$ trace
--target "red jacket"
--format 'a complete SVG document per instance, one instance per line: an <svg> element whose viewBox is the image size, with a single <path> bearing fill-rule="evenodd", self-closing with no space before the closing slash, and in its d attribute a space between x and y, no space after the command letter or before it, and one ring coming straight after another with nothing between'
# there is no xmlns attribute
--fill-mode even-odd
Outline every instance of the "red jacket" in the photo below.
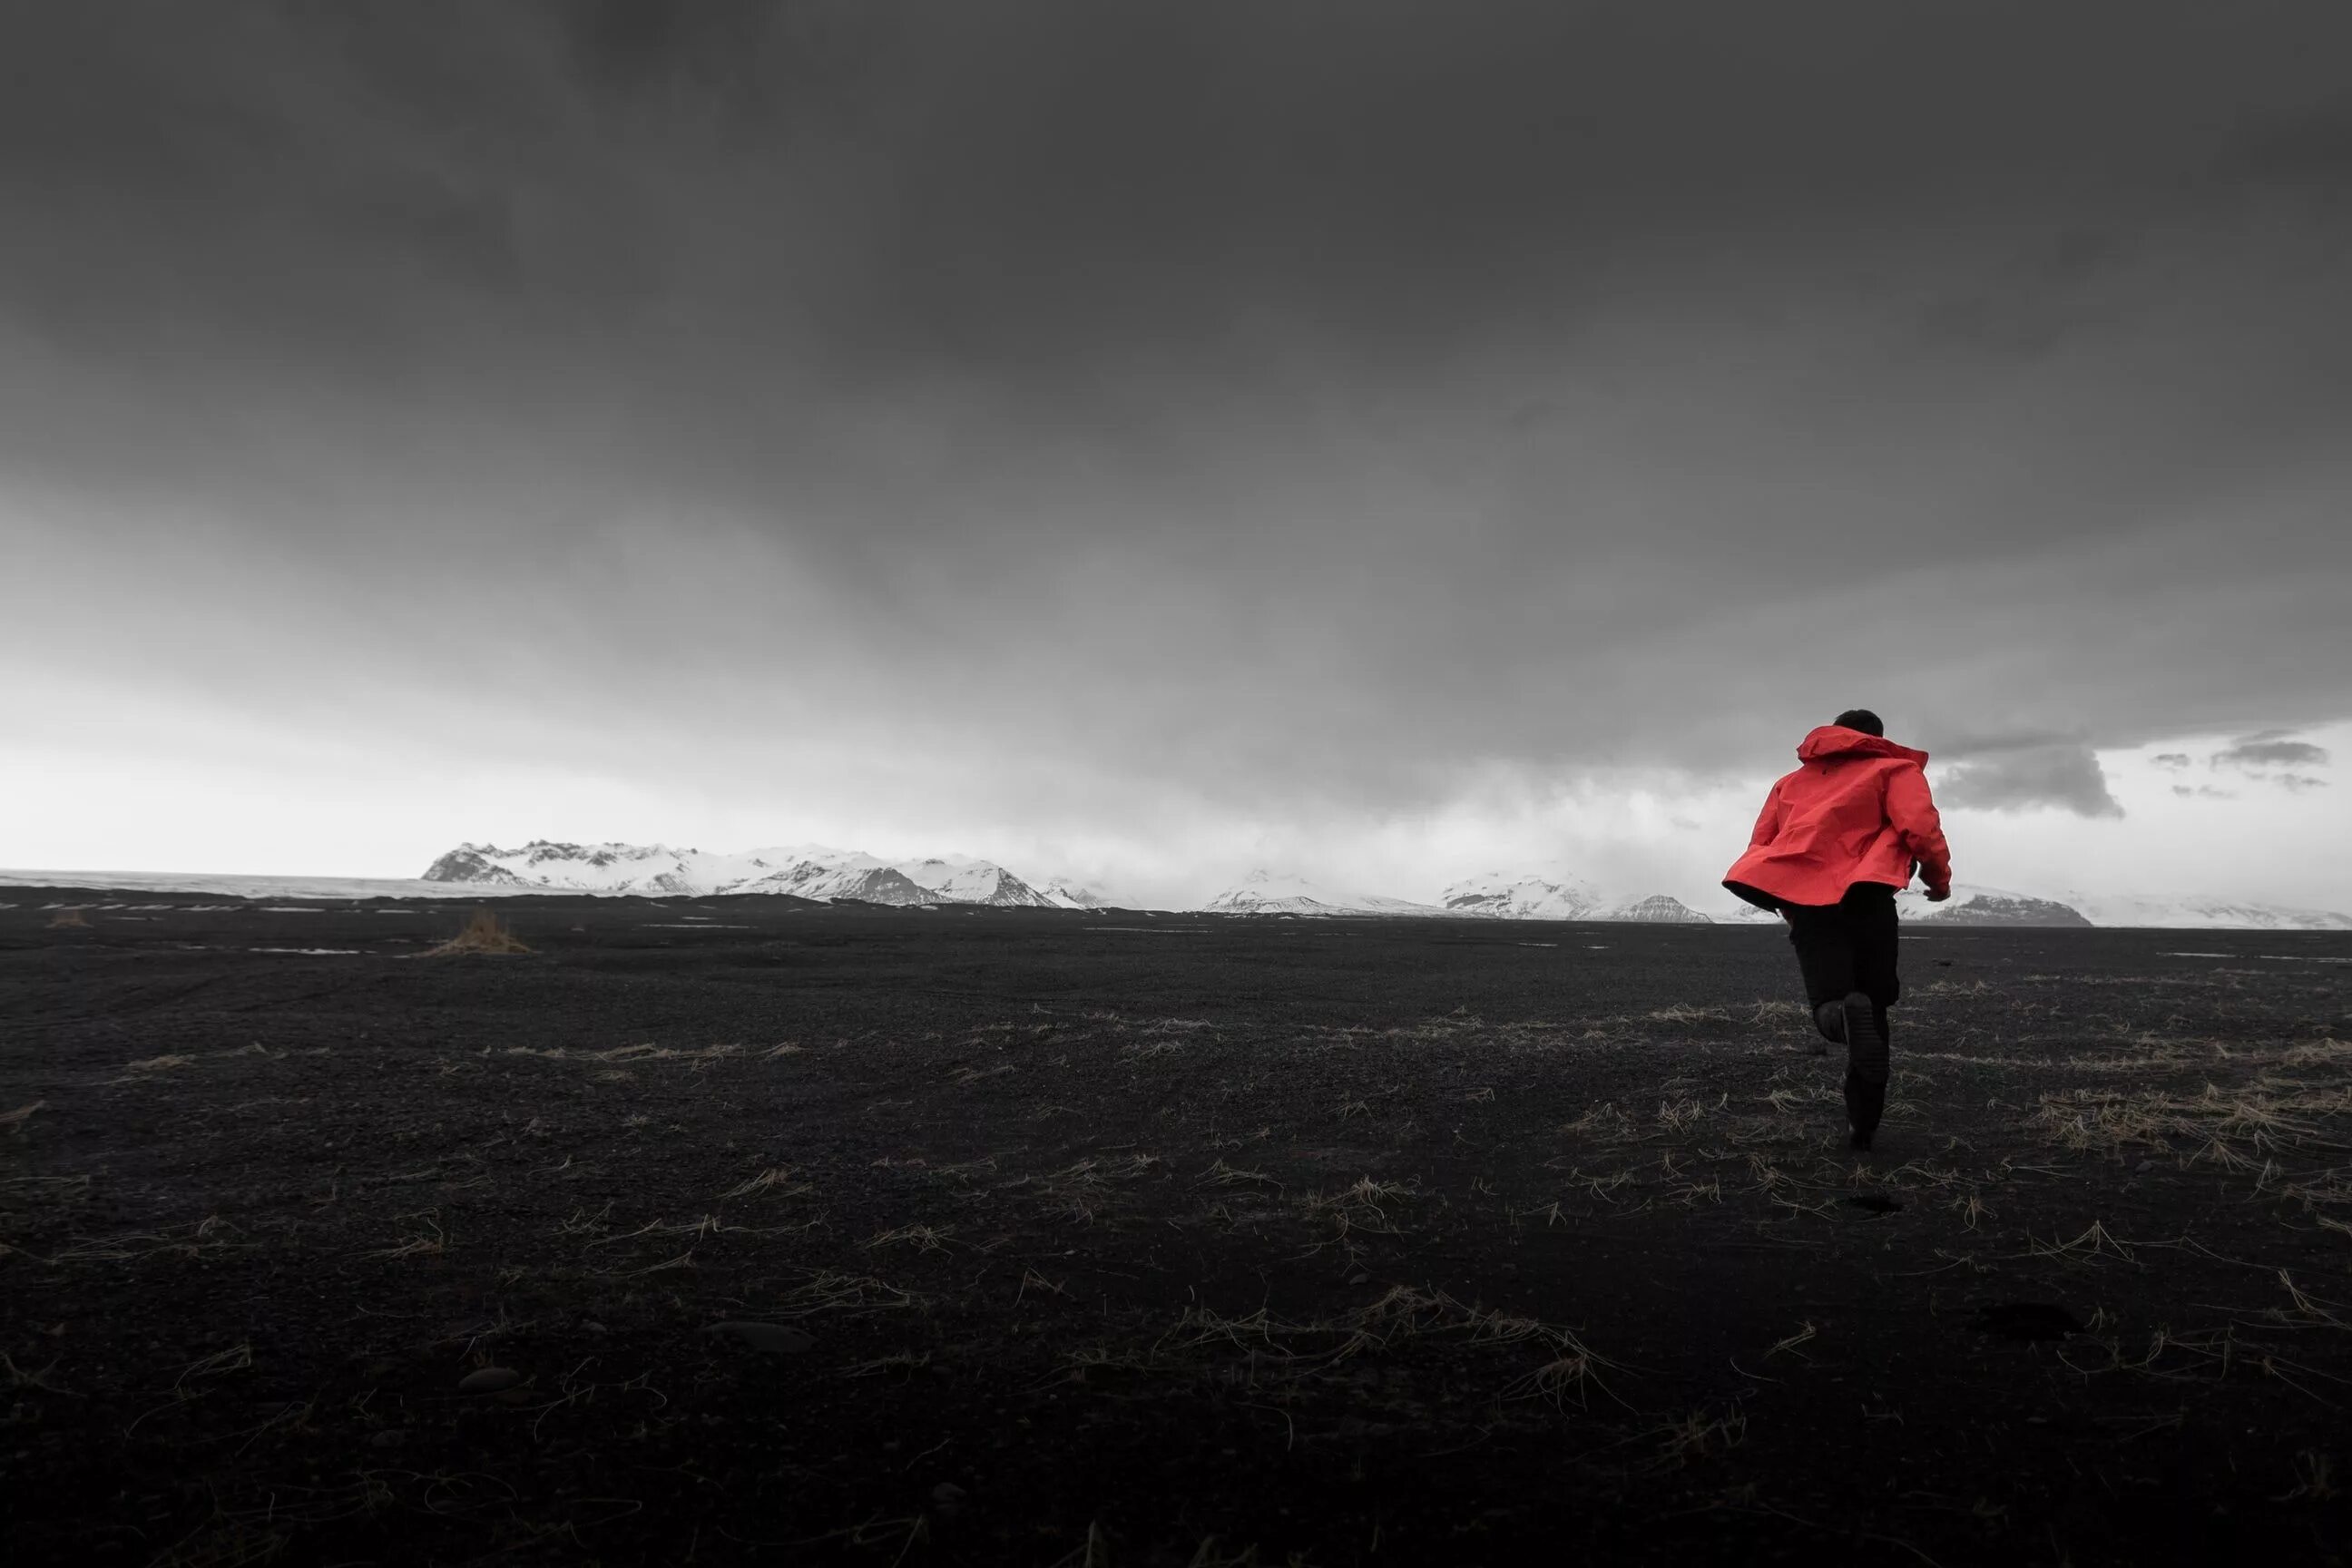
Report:
<svg viewBox="0 0 2352 1568"><path fill-rule="evenodd" d="M1797 749L1801 767L1775 782L1754 828L1749 847L1725 876L1725 887L1753 904L1835 905L1856 882L1907 887L1915 860L1928 891L1948 890L1951 875L1949 852L1924 772L1928 754L1853 729L1832 725L1813 729Z"/></svg>

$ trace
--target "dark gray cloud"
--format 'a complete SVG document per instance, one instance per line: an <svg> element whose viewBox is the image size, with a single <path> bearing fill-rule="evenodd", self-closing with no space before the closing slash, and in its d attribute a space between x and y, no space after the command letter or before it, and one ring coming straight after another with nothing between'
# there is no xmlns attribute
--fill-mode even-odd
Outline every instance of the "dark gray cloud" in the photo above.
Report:
<svg viewBox="0 0 2352 1568"><path fill-rule="evenodd" d="M2306 790L2330 787L2330 781L2314 776L2287 773L2274 774L2275 782L2291 793L2300 793Z"/></svg>
<svg viewBox="0 0 2352 1568"><path fill-rule="evenodd" d="M2246 769L2273 766L2326 766L2331 759L2327 750L2317 745L2291 739L2283 731L2271 731L2248 737L2212 754L2209 761L2213 767L2230 766Z"/></svg>
<svg viewBox="0 0 2352 1568"><path fill-rule="evenodd" d="M1480 766L1755 768L1843 705L1875 705L1901 732L2060 734L2113 746L2200 729L2315 722L2352 710L2341 430L2352 409L2352 321L2343 310L2347 11L2326 4L1875 5L773 4L309 6L90 0L8 10L0 37L0 449L51 575L26 637L70 635L75 595L105 595L136 627L213 584L186 658L122 637L89 658L277 709L343 712L352 679L517 707L614 739L819 730L879 712L909 750L1097 770L1099 811L1145 777L1245 812L1412 804ZM2074 742L1962 759L1954 785L1979 804L2115 807Z"/></svg>
<svg viewBox="0 0 2352 1568"><path fill-rule="evenodd" d="M2190 766L2192 760L2189 754L2181 752L2168 752L2155 755L2150 760L2153 765L2177 771Z"/></svg>
<svg viewBox="0 0 2352 1568"><path fill-rule="evenodd" d="M1936 795L1946 808L2002 811L2054 807L2087 817L2121 817L2125 812L2111 792L2101 765L2089 746L2078 741L2041 742L1985 749L1943 769Z"/></svg>

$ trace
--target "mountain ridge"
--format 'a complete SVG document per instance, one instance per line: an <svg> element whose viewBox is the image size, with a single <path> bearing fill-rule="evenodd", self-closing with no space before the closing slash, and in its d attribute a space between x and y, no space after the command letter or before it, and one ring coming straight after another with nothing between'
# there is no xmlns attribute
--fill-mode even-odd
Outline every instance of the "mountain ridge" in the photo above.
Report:
<svg viewBox="0 0 2352 1568"><path fill-rule="evenodd" d="M941 903L1077 910L1145 906L1098 882L1064 876L1030 881L992 861L952 855L894 860L814 843L721 854L668 846L532 840L516 848L465 842L436 859L424 875L426 883L514 891L570 891L658 896L777 892L822 900L837 898L906 907ZM1774 917L1745 908L1693 907L1665 893L1612 895L1556 864L1522 871L1492 870L1454 880L1430 901L1396 898L1260 865L1213 895L1182 906L1201 912L1304 916L1328 915L1734 924ZM1931 905L1912 890L1897 897L1904 920L1930 926L2137 927L2329 931L2352 930L2352 914L2200 895L2038 893L1963 883L1946 904Z"/></svg>
<svg viewBox="0 0 2352 1568"><path fill-rule="evenodd" d="M998 864L967 858L935 857L893 863L862 852L813 844L722 854L665 846L533 840L513 849L467 842L435 859L421 879L430 882L551 889L608 894L697 895L775 893L822 900L839 899L897 906L958 903L1053 909L1055 902Z"/></svg>

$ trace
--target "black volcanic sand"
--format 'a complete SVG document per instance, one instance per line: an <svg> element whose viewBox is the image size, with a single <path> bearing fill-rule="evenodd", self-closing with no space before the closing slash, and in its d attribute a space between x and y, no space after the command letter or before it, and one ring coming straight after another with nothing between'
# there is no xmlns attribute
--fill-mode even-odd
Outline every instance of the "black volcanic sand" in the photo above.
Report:
<svg viewBox="0 0 2352 1568"><path fill-rule="evenodd" d="M0 1152L10 1531L18 1562L1150 1563L1664 1562L2343 1563L2352 1468L2352 937L2250 933L1943 931L1909 939L1890 1120L1873 1157L1844 1151L1835 1057L1816 1059L1777 931L819 909L779 900L503 900L531 956L424 958L475 905L309 905L0 889Z"/></svg>

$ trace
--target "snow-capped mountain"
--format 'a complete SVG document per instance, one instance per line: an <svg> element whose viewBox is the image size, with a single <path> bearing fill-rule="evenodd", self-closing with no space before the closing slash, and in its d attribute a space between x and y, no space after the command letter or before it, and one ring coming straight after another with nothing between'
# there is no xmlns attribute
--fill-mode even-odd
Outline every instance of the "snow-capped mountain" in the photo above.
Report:
<svg viewBox="0 0 2352 1568"><path fill-rule="evenodd" d="M1587 918L1615 921L1630 921L1648 923L1702 924L1712 923L1708 916L1694 910L1670 896L1660 893L1617 905L1600 914Z"/></svg>
<svg viewBox="0 0 2352 1568"><path fill-rule="evenodd" d="M1056 907L1050 900L994 863L961 858L940 858L893 864L866 854L813 845L757 849L731 854L613 843L585 845L535 840L515 850L468 843L441 857L423 874L426 881L620 894L688 896L741 893L780 893L823 900L841 899L897 905L958 902L1021 907Z"/></svg>
<svg viewBox="0 0 2352 1568"><path fill-rule="evenodd" d="M828 901L835 899L871 903L907 906L944 901L940 892L919 885L899 869L862 855L842 855L830 858L801 857L745 880L712 886L711 892L782 894Z"/></svg>
<svg viewBox="0 0 2352 1568"><path fill-rule="evenodd" d="M1038 889L996 863L953 856L895 861L821 845L787 846L726 854L658 845L534 841L510 850L469 842L440 857L425 873L420 890L452 884L505 892L564 891L670 896L757 892L908 906L951 902L1032 908L1097 909L1121 903L1099 883L1059 877ZM1471 917L1589 921L1777 923L1777 916L1728 900L1696 910L1664 894L1612 897L1556 866L1524 873L1492 871L1452 883L1433 904L1373 894L1261 868L1198 908L1223 912ZM1936 925L2080 926L2352 931L2352 914L2197 895L2033 893L1962 883L1946 904L1928 904L1916 889L1897 895L1903 920Z"/></svg>
<svg viewBox="0 0 2352 1568"><path fill-rule="evenodd" d="M898 863L893 868L912 883L938 893L940 901L982 904L1000 907L1058 908L1053 900L1000 866L991 862L962 858L932 858L922 860Z"/></svg>
<svg viewBox="0 0 2352 1568"><path fill-rule="evenodd" d="M2047 927L2087 927L2095 923L2070 903L2043 897L1956 883L1951 899L1940 903L1929 903L1916 889L1896 894L1897 915L1906 921L1942 925L1987 925Z"/></svg>
<svg viewBox="0 0 2352 1568"><path fill-rule="evenodd" d="M2331 931L2352 931L2352 914L2333 910L2319 910L2203 896L2170 896L2142 894L2093 894L2068 892L2064 897L2097 925L2184 929L2201 928Z"/></svg>
<svg viewBox="0 0 2352 1568"><path fill-rule="evenodd" d="M1057 907L1087 910L1117 907L1118 902L1102 883L1066 878L1056 878L1049 880L1043 889L1043 896Z"/></svg>
<svg viewBox="0 0 2352 1568"><path fill-rule="evenodd" d="M1252 870L1242 881L1199 906L1203 911L1225 913L1318 915L1446 915L1447 910L1391 898L1334 889L1300 877L1260 868Z"/></svg>
<svg viewBox="0 0 2352 1568"><path fill-rule="evenodd" d="M1454 913L1491 918L1580 921L1628 921L1650 923L1709 923L1711 919L1665 894L1614 898L1561 868L1551 868L1523 874L1492 871L1451 884L1440 894L1444 909Z"/></svg>
<svg viewBox="0 0 2352 1568"><path fill-rule="evenodd" d="M2197 895L2096 894L2072 891L2048 896L1957 884L1952 900L1941 905L1928 904L1915 891L1898 895L1898 908L1904 918L1938 923L2296 931L2352 931L2352 915Z"/></svg>
<svg viewBox="0 0 2352 1568"><path fill-rule="evenodd" d="M1572 921L1590 919L1607 903L1602 895L1589 884L1562 873L1512 875L1498 870L1458 881L1445 888L1439 897L1445 910L1460 914L1499 918Z"/></svg>
<svg viewBox="0 0 2352 1568"><path fill-rule="evenodd" d="M605 893L696 894L712 891L715 882L739 880L760 874L761 863L747 857L713 856L698 850L611 843L584 845L533 840L518 849L505 851L489 845L464 844L436 860L423 874L423 880L514 887L556 888Z"/></svg>
<svg viewBox="0 0 2352 1568"><path fill-rule="evenodd" d="M2087 894L2072 890L2053 897L1958 882L1949 901L1929 904L1916 887L1898 893L1895 906L1904 921L1935 925L1995 925L2037 927L2130 927L2333 931L2352 930L2352 915L2202 896ZM1742 905L1723 916L1738 922L1777 921L1776 915Z"/></svg>

